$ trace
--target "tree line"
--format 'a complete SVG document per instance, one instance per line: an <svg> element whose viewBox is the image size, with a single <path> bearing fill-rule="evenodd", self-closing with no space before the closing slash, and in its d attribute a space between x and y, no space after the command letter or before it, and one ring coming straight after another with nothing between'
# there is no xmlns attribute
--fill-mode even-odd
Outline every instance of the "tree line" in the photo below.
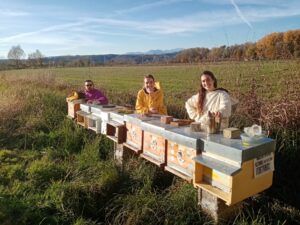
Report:
<svg viewBox="0 0 300 225"><path fill-rule="evenodd" d="M228 46L223 46L210 49L206 48L193 48L184 50L177 54L174 61L178 63L194 63L206 61L217 61L234 60L238 61L242 60L249 61L247 60L278 59L295 59L300 57L300 29L296 30L292 30L285 32L275 32L267 35L262 38L255 43L247 43L238 45Z"/></svg>
<svg viewBox="0 0 300 225"><path fill-rule="evenodd" d="M41 67L43 64L43 60L44 56L38 49L34 52L28 54L28 57L26 61L25 59L26 55L24 51L19 44L16 46L12 46L8 53L7 57L9 60L10 64L11 64L18 68L24 66L24 60L26 64L31 67Z"/></svg>
<svg viewBox="0 0 300 225"><path fill-rule="evenodd" d="M190 63L211 62L231 60L232 61L238 61L285 59L295 59L300 57L300 29L283 32L276 32L266 35L261 39L254 43L248 42L244 44L229 46L223 46L211 48L192 48L183 50L178 53L173 53L158 55L103 55L81 56L68 56L46 57L38 50L28 54L28 58L20 45L12 46L7 55L8 61L2 61L0 67L3 69L12 68L41 67L45 66L76 67L94 66L105 65L118 65L122 64L126 65L143 64L158 64L181 63Z"/></svg>

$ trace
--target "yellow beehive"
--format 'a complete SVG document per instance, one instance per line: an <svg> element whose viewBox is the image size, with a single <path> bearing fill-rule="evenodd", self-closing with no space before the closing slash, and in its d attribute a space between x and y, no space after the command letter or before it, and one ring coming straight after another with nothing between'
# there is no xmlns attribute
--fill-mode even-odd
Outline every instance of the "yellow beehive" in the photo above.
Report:
<svg viewBox="0 0 300 225"><path fill-rule="evenodd" d="M274 157L272 152L261 159L252 159L242 163L240 168L223 160L215 159L209 157L195 162L194 186L205 190L219 198L225 201L226 205L232 205L258 193L270 187L272 184L274 165ZM258 160L264 163L264 165L259 165ZM212 164L219 165L219 168L213 166L211 166ZM227 171L220 168L229 168ZM197 156L199 160L202 156Z"/></svg>

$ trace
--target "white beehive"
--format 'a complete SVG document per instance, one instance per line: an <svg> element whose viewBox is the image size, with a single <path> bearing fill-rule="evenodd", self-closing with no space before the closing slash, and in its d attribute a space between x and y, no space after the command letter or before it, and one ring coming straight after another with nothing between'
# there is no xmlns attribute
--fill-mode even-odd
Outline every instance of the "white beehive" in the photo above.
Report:
<svg viewBox="0 0 300 225"><path fill-rule="evenodd" d="M88 129L94 130L96 133L100 133L101 131L102 122L101 118L95 115L91 114L87 116L87 121Z"/></svg>

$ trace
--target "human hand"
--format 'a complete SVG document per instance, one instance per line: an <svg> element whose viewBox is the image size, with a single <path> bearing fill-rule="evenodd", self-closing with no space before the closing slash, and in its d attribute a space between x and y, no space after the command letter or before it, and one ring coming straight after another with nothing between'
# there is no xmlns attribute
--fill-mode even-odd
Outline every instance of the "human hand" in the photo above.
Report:
<svg viewBox="0 0 300 225"><path fill-rule="evenodd" d="M158 113L158 110L156 108L152 107L149 109L149 112L154 114Z"/></svg>
<svg viewBox="0 0 300 225"><path fill-rule="evenodd" d="M101 104L101 102L97 100L95 100L94 99L93 104L98 104L96 105Z"/></svg>
<svg viewBox="0 0 300 225"><path fill-rule="evenodd" d="M216 112L215 115L215 121L218 123L220 123L222 114L220 112Z"/></svg>
<svg viewBox="0 0 300 225"><path fill-rule="evenodd" d="M219 119L222 115L221 112L216 112L215 115L215 117L219 117Z"/></svg>

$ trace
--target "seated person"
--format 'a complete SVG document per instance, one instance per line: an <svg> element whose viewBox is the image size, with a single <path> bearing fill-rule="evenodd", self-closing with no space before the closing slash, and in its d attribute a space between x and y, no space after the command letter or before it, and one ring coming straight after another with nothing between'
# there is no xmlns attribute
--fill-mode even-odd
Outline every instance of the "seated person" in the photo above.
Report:
<svg viewBox="0 0 300 225"><path fill-rule="evenodd" d="M167 111L165 105L164 107L163 98L163 94L158 84L158 81L156 84L153 75L149 74L144 77L144 87L138 92L135 110L136 108L136 113L145 114L167 114Z"/></svg>
<svg viewBox="0 0 300 225"><path fill-rule="evenodd" d="M199 93L193 96L185 102L185 107L190 118L197 122L201 122L201 124L205 125L207 121L208 112L214 113L215 116L221 118L221 125L220 129L222 130L229 126L229 118L231 114L231 109L232 105L230 95L229 97L228 91L222 88L217 88L217 80L214 75L211 71L204 71L200 78L201 82L200 86Z"/></svg>
<svg viewBox="0 0 300 225"><path fill-rule="evenodd" d="M104 105L108 104L108 100L106 96L99 90L94 88L94 84L92 80L86 80L85 83L85 98L87 103L94 104L99 104Z"/></svg>

